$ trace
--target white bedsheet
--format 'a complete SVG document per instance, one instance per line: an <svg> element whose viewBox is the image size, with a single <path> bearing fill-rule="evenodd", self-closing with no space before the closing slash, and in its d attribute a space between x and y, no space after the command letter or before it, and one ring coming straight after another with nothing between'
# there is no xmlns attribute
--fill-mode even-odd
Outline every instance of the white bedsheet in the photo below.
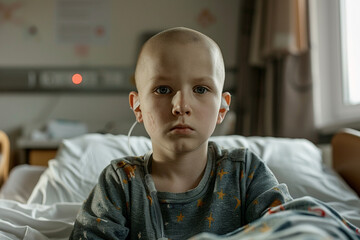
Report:
<svg viewBox="0 0 360 240"><path fill-rule="evenodd" d="M49 161L49 166L41 176L30 197L27 204L6 200L0 200L0 239L66 239L70 233L76 214L81 204L96 183L100 173L109 163L113 159L132 154L127 145L127 137L122 135L116 136L110 135L88 134L80 137L64 141L55 159ZM268 138L256 137L228 136L224 137L213 137L212 140L227 148L232 147L248 147L262 158L272 170L280 182L286 183L292 196L296 198L307 195L317 198L328 203L336 209L353 224L360 226L360 199L340 177L330 169L325 167L322 161L321 151L309 141L301 139ZM142 155L152 147L149 139L144 137L131 137L131 146L137 155Z"/></svg>
<svg viewBox="0 0 360 240"><path fill-rule="evenodd" d="M16 201L3 199L0 199L0 239L27 239L36 240L59 239L68 239L72 229L76 214L82 203L60 203L52 205L28 204L22 204Z"/></svg>

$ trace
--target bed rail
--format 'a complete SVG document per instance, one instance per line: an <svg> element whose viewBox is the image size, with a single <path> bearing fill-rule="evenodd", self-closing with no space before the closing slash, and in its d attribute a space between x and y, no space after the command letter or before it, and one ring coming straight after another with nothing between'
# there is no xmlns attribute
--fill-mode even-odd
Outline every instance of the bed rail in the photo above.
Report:
<svg viewBox="0 0 360 240"><path fill-rule="evenodd" d="M0 187L1 187L3 183L7 180L9 172L10 162L10 146L9 139L6 133L0 130Z"/></svg>

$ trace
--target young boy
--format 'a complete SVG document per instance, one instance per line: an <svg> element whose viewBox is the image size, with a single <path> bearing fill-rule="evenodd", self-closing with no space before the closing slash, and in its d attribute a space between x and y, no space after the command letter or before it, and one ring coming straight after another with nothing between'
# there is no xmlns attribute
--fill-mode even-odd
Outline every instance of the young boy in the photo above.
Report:
<svg viewBox="0 0 360 240"><path fill-rule="evenodd" d="M269 169L256 156L246 149L225 150L208 140L217 125L223 121L231 98L229 92L222 93L225 75L222 54L216 43L208 37L196 31L185 28L173 28L157 34L145 43L140 53L135 72L135 79L138 92L130 92L129 101L138 122L143 122L152 142L152 152L140 157L128 157L112 161L100 176L99 181L84 204L78 215L71 237L73 239L185 239L202 232L209 232L223 234L230 232L262 216L269 208L283 203L291 199L285 185L279 184Z"/></svg>

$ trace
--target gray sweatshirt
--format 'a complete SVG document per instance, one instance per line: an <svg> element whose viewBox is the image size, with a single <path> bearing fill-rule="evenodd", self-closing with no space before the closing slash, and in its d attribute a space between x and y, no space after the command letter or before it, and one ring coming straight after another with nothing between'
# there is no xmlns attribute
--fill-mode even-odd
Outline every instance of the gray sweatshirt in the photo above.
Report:
<svg viewBox="0 0 360 240"><path fill-rule="evenodd" d="M70 239L174 239L186 239L202 232L209 232L219 234L226 234L247 224L259 218L271 207L279 205L292 199L285 184L279 184L272 172L259 158L247 149L222 149L211 141L208 148L208 160L202 180L196 188L183 193L157 192L149 172L149 166L151 162L151 153L141 157L128 157L112 161L110 165L104 169L97 184L92 191L79 212Z"/></svg>

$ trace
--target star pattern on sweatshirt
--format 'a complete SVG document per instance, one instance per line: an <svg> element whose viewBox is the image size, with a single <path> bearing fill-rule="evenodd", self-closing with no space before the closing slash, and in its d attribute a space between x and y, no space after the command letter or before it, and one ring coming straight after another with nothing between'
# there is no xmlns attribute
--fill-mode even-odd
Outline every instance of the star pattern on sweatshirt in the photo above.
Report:
<svg viewBox="0 0 360 240"><path fill-rule="evenodd" d="M130 181L132 179L135 178L135 174L136 166L134 166L123 160L117 163L117 167L122 168L125 173Z"/></svg>
<svg viewBox="0 0 360 240"><path fill-rule="evenodd" d="M154 204L153 203L153 200L151 196L149 195L147 195L148 200L150 201L150 205Z"/></svg>
<svg viewBox="0 0 360 240"><path fill-rule="evenodd" d="M183 221L184 217L184 214L183 216L181 211L180 213L177 217L176 215L177 219L177 222Z"/></svg>
<svg viewBox="0 0 360 240"><path fill-rule="evenodd" d="M223 193L223 192L222 188L220 192L217 192L218 196L218 200L219 199L223 200L223 197L227 194Z"/></svg>
<svg viewBox="0 0 360 240"><path fill-rule="evenodd" d="M227 172L225 172L224 169L221 169L220 173L219 171L217 175L221 176L220 177L220 180L222 180L222 177L227 174L229 173Z"/></svg>
<svg viewBox="0 0 360 240"><path fill-rule="evenodd" d="M234 196L234 198L235 198L237 203L236 204L236 205L234 209L235 211L240 205L241 207L241 200Z"/></svg>
<svg viewBox="0 0 360 240"><path fill-rule="evenodd" d="M211 228L212 221L213 223L215 220L212 216L212 212L210 212L210 216L205 219L209 222L209 228Z"/></svg>
<svg viewBox="0 0 360 240"><path fill-rule="evenodd" d="M201 207L205 204L204 203L202 199L198 199L197 202L197 207Z"/></svg>

